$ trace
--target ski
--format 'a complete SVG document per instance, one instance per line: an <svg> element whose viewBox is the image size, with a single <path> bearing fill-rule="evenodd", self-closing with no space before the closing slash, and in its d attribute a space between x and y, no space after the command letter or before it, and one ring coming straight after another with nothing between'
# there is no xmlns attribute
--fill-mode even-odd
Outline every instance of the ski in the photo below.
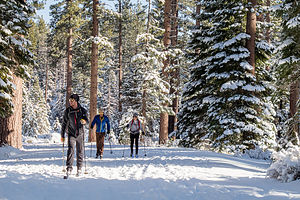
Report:
<svg viewBox="0 0 300 200"><path fill-rule="evenodd" d="M69 175L66 175L62 178L64 179L68 179Z"/></svg>

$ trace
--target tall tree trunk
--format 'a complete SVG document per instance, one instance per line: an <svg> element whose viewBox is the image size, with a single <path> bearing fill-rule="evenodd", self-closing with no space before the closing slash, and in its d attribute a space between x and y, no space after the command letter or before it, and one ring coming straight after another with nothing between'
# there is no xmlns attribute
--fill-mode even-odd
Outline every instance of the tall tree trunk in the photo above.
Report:
<svg viewBox="0 0 300 200"><path fill-rule="evenodd" d="M146 112L146 98L147 94L146 93L146 89L144 85L143 89L142 100L142 116L144 117L145 123L147 122L146 119L147 119ZM148 9L147 24L147 28L146 32L149 33L150 29L151 12L151 0L148 0ZM148 39L146 45L146 51L148 55Z"/></svg>
<svg viewBox="0 0 300 200"><path fill-rule="evenodd" d="M200 13L201 8L200 1L201 0L197 0L196 4L197 2L196 9L196 15L199 15ZM198 19L196 19L196 26L199 27L200 25L200 20Z"/></svg>
<svg viewBox="0 0 300 200"><path fill-rule="evenodd" d="M170 83L171 88L170 89L170 94L175 96L174 97L172 101L172 109L175 114L176 115L169 115L168 130L169 134L170 133L177 130L176 124L177 124L178 103L178 88L180 80L179 73L179 69L177 66L171 74ZM177 44L178 32L178 0L171 0L171 10L170 14L171 32L170 38L171 36L171 44L172 48L176 48ZM174 66L178 64L176 61L172 60L171 63Z"/></svg>
<svg viewBox="0 0 300 200"><path fill-rule="evenodd" d="M13 95L12 102L14 106L14 111L12 115L10 117L6 118L0 118L0 146L4 144L7 144L13 147L18 148L22 148L22 90L23 80L17 76L13 75L13 79L12 83L16 86L16 88Z"/></svg>
<svg viewBox="0 0 300 200"><path fill-rule="evenodd" d="M200 5L201 0L197 0L196 4L197 2L196 9L196 15L200 15L201 7L201 3ZM200 19L196 19L196 26L198 30L200 27ZM196 54L200 54L200 50L198 47L195 51Z"/></svg>
<svg viewBox="0 0 300 200"><path fill-rule="evenodd" d="M91 65L91 79L90 98L90 123L91 123L97 112L97 96L98 84L97 80L98 74L98 46L93 40L92 45ZM99 28L97 14L98 10L99 0L93 0L93 25L92 36L94 37L98 37L98 30ZM96 141L96 137L95 133L92 128L89 131L89 142L94 142Z"/></svg>
<svg viewBox="0 0 300 200"><path fill-rule="evenodd" d="M121 101L122 95L122 82L123 76L122 61L123 57L122 56L122 24L122 2L123 1L119 0L119 15L120 13L119 22L119 112L122 112L122 105Z"/></svg>
<svg viewBox="0 0 300 200"><path fill-rule="evenodd" d="M107 111L107 115L110 119L111 107L111 86L110 88L111 84L110 71L109 69L108 76L108 86L107 91L108 89L108 101L107 99L108 103Z"/></svg>
<svg viewBox="0 0 300 200"><path fill-rule="evenodd" d="M164 26L165 30L164 37L164 45L167 51L171 44L171 37L170 39L171 31L170 15L171 9L171 0L165 0L164 13ZM162 111L160 115L160 124L159 143L162 144L166 144L166 143L168 139L168 113L163 111ZM162 70L162 74L163 78L168 79L168 74L166 71L170 64L170 61L168 57L164 62L164 65ZM166 107L169 105L165 104L163 105Z"/></svg>
<svg viewBox="0 0 300 200"><path fill-rule="evenodd" d="M19 77L13 74L13 78L12 83L14 84L16 89L15 89L13 94L12 101L14 108L13 114L9 117L5 118L0 118L0 146L4 144L7 144L11 146L19 149L22 148L22 108L23 80ZM27 0L24 0L25 4Z"/></svg>
<svg viewBox="0 0 300 200"><path fill-rule="evenodd" d="M256 13L254 10L252 13L252 8L255 9L255 7L257 4L257 0L248 0L248 3L251 3L251 8L247 13L247 20L246 29L246 33L250 35L251 38L247 40L246 45L246 46L250 53L249 62L249 63L252 67L253 65L252 74L255 74L255 47L256 29Z"/></svg>
<svg viewBox="0 0 300 200"><path fill-rule="evenodd" d="M69 105L69 101L68 101L72 91L72 38L73 40L72 35L73 34L72 31L73 31L71 27L69 30L69 35L67 41L67 72L66 76L67 81L66 98L66 109Z"/></svg>
<svg viewBox="0 0 300 200"><path fill-rule="evenodd" d="M266 32L266 40L269 44L271 42L270 29L270 28L268 25ZM271 22L270 16L270 12L268 11L266 15L266 22L269 23ZM266 4L269 8L271 5L271 4L270 0L267 0L266 3Z"/></svg>
<svg viewBox="0 0 300 200"><path fill-rule="evenodd" d="M45 87L45 100L47 103L47 99L48 87L48 83L49 75L48 74L49 72L48 59L46 55L46 74ZM45 54L47 55L49 54Z"/></svg>
<svg viewBox="0 0 300 200"><path fill-rule="evenodd" d="M294 121L295 122L291 128L292 131L290 132L289 139L295 144L297 144L299 133L299 117L297 114L298 108L297 103L299 99L300 96L299 95L300 90L299 86L300 82L299 81L295 81L291 84L290 89L290 115L291 119L293 117L295 118Z"/></svg>

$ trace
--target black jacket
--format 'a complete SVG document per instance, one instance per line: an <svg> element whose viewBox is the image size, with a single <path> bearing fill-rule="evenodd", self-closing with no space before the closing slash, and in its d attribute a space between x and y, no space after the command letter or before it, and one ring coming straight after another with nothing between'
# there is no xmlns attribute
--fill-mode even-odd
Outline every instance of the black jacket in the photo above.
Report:
<svg viewBox="0 0 300 200"><path fill-rule="evenodd" d="M77 137L79 134L79 128L80 130L83 126L80 120L83 119L88 123L87 113L85 109L78 103L78 107L77 109L73 109L71 106L66 109L64 113L62 126L61 133L61 137L65 138L65 133L67 127L67 132L69 136L72 136Z"/></svg>

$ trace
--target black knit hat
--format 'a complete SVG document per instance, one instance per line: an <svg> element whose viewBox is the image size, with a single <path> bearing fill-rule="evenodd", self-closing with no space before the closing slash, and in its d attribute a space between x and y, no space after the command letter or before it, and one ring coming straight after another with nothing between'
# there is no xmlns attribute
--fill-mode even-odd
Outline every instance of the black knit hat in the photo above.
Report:
<svg viewBox="0 0 300 200"><path fill-rule="evenodd" d="M76 94L72 94L70 97L70 99L73 99L77 102L79 102L79 96Z"/></svg>

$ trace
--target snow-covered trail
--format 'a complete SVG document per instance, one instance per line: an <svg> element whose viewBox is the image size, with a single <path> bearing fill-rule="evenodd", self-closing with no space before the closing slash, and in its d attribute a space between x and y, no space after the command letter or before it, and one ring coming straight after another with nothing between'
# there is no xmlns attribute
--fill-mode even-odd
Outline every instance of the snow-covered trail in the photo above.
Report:
<svg viewBox="0 0 300 200"><path fill-rule="evenodd" d="M166 199L179 200L195 199L200 200L243 199L300 199L299 181L288 183L281 183L275 180L265 178L266 170L270 164L266 161L240 158L227 155L190 149L149 147L146 148L147 155L145 158L143 146L140 150L140 158L128 158L129 149L126 145L125 158L122 158L123 146L113 145L113 154L110 154L109 145L105 145L104 160L90 158L90 145L89 142L86 146L87 160L87 173L78 178L73 175L67 180L63 180L62 163L62 144L31 144L24 145L24 150L4 156L0 157L0 199L18 200L45 199L99 199L103 200L114 199L130 200L137 199L162 200ZM0 148L0 153L6 148Z"/></svg>

